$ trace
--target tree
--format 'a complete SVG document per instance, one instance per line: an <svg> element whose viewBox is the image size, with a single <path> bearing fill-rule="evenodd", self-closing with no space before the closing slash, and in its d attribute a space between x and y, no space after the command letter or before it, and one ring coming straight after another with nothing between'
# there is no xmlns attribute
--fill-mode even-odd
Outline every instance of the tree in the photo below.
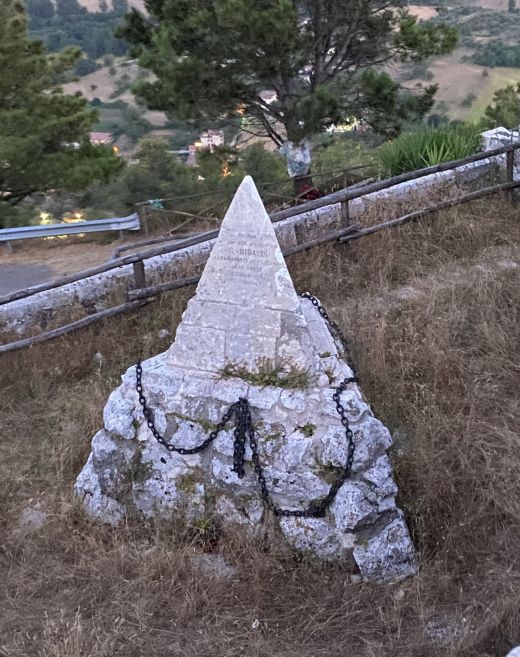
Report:
<svg viewBox="0 0 520 657"><path fill-rule="evenodd" d="M59 80L75 65L81 56L79 49L71 48L56 55L48 56L42 43L28 38L26 31L26 18L23 5L19 0L4 0L0 6L0 65L2 72L0 79L0 222L12 221L12 210L31 195L61 189L73 191L81 189L94 180L107 180L123 166L119 159L108 149L90 145L89 132L98 115L81 95L65 95L58 85Z"/></svg>
<svg viewBox="0 0 520 657"><path fill-rule="evenodd" d="M112 11L117 14L122 14L128 11L128 1L126 0L112 0Z"/></svg>
<svg viewBox="0 0 520 657"><path fill-rule="evenodd" d="M261 143L254 143L243 151L242 162L245 173L252 176L255 180L261 191L265 188L262 183L270 184L280 182L286 179L287 175L284 169L283 162L279 155L267 151Z"/></svg>
<svg viewBox="0 0 520 657"><path fill-rule="evenodd" d="M56 0L56 12L60 17L65 18L70 18L84 13L84 10L77 0Z"/></svg>
<svg viewBox="0 0 520 657"><path fill-rule="evenodd" d="M82 200L82 204L100 210L126 212L140 202L152 199L190 194L197 190L196 174L193 169L185 166L175 155L171 153L169 144L164 139L145 138L140 143L138 148L132 157L133 163L126 167L120 176L108 185L103 187L93 186L86 192Z"/></svg>
<svg viewBox="0 0 520 657"><path fill-rule="evenodd" d="M509 0L508 5L508 11L514 13L512 12L516 12L516 0Z"/></svg>
<svg viewBox="0 0 520 657"><path fill-rule="evenodd" d="M54 14L54 5L52 0L26 0L27 9L29 16L39 19L44 19L48 20L53 18Z"/></svg>
<svg viewBox="0 0 520 657"><path fill-rule="evenodd" d="M138 110L132 107L125 106L121 113L121 117L118 122L109 127L114 136L126 135L131 142L135 144L138 140L152 130L152 126L149 121L142 117Z"/></svg>
<svg viewBox="0 0 520 657"><path fill-rule="evenodd" d="M516 86L510 85L496 91L493 98L493 104L487 107L485 111L486 118L489 128L503 127L510 128L517 127L520 123L520 82Z"/></svg>
<svg viewBox="0 0 520 657"><path fill-rule="evenodd" d="M231 120L245 114L251 117L250 130L268 135L279 147L288 141L298 145L331 124L344 122L352 118L362 119L387 135L396 135L404 121L421 116L431 108L436 87L430 86L414 97L403 90L381 67L392 61L420 60L430 55L447 53L455 47L456 29L433 23L420 24L405 10L406 0L255 0L148 0L146 16L133 9L126 17L120 33L131 45L142 66L153 71L154 79L141 81L137 90L151 108L163 110L179 118Z"/></svg>

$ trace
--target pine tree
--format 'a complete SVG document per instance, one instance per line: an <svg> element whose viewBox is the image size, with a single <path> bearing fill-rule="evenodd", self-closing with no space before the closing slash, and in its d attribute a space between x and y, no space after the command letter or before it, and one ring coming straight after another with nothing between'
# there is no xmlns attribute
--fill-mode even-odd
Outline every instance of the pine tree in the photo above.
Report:
<svg viewBox="0 0 520 657"><path fill-rule="evenodd" d="M55 10L52 0L26 0L27 11L30 16L35 18L48 20L53 18Z"/></svg>
<svg viewBox="0 0 520 657"><path fill-rule="evenodd" d="M57 83L76 63L81 56L79 49L72 48L48 57L42 42L28 39L25 10L21 0L2 0L0 7L0 136L0 225L13 220L13 210L26 198L36 193L57 189L77 191L96 180L107 180L123 166L110 149L90 145L89 132L97 116L81 95L64 95Z"/></svg>
<svg viewBox="0 0 520 657"><path fill-rule="evenodd" d="M493 104L487 107L485 112L487 123L490 128L505 127L509 129L518 127L520 123L520 82L516 86L510 85L496 91L493 98Z"/></svg>
<svg viewBox="0 0 520 657"><path fill-rule="evenodd" d="M154 81L144 80L137 90L151 108L163 110L179 118L234 119L243 112L255 122L252 129L267 134L279 147L288 140L297 144L328 126L353 118L362 119L384 134L395 135L405 121L422 116L432 105L436 86L430 86L415 96L403 91L382 67L391 62L414 60L451 51L457 40L456 29L433 23L419 24L406 10L405 0L254 0L147 0L147 16L133 10L127 17L121 34L130 43L142 66L153 71Z"/></svg>
<svg viewBox="0 0 520 657"><path fill-rule="evenodd" d="M79 15L85 11L77 0L56 0L56 12L60 17L65 18L70 18Z"/></svg>

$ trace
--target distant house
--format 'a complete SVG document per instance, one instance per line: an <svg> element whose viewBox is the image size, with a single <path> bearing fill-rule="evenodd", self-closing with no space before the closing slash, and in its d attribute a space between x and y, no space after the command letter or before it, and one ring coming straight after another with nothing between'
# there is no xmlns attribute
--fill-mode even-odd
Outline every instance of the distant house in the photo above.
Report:
<svg viewBox="0 0 520 657"><path fill-rule="evenodd" d="M213 151L214 148L223 145L225 141L224 133L223 130L210 130L212 129L203 131L200 135L200 142L202 150L208 150Z"/></svg>
<svg viewBox="0 0 520 657"><path fill-rule="evenodd" d="M107 132L90 132L89 135L91 143L95 145L110 145L114 142L114 138L112 134Z"/></svg>

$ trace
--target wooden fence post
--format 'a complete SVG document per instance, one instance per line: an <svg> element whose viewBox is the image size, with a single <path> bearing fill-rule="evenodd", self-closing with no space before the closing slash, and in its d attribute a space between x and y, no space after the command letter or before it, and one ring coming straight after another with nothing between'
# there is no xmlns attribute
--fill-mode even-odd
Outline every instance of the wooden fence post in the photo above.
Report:
<svg viewBox="0 0 520 657"><path fill-rule="evenodd" d="M149 234L148 213L148 206L144 205L146 206L142 206L143 213L143 224L145 237L147 237Z"/></svg>
<svg viewBox="0 0 520 657"><path fill-rule="evenodd" d="M507 151L506 160L506 183L512 183L514 175L515 152L512 148L511 150ZM513 204L513 190L508 190L506 193L506 197L509 203Z"/></svg>
<svg viewBox="0 0 520 657"><path fill-rule="evenodd" d="M347 200L341 202L341 227L344 228L348 228L350 222L349 207L349 201Z"/></svg>
<svg viewBox="0 0 520 657"><path fill-rule="evenodd" d="M135 288L138 289L146 287L146 280L144 264L145 263L141 260L133 263L133 268Z"/></svg>

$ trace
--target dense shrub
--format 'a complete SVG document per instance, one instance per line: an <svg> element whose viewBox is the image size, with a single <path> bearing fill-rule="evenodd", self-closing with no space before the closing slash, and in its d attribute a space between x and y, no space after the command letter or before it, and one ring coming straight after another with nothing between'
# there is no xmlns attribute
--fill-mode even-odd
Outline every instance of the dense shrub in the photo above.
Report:
<svg viewBox="0 0 520 657"><path fill-rule="evenodd" d="M482 66L493 67L506 67L515 68L520 67L520 46L507 45L500 41L492 41L479 47L476 51L473 57L474 62Z"/></svg>
<svg viewBox="0 0 520 657"><path fill-rule="evenodd" d="M254 143L243 151L241 162L245 173L252 176L260 189L262 190L267 186L284 181L288 178L288 175L284 161L282 157L276 153L271 152L265 149L262 143Z"/></svg>
<svg viewBox="0 0 520 657"><path fill-rule="evenodd" d="M76 66L75 71L76 75L80 76L84 76L94 72L99 69L99 66L95 60L89 58L85 58L80 60Z"/></svg>
<svg viewBox="0 0 520 657"><path fill-rule="evenodd" d="M48 50L52 52L60 50L68 45L77 45L84 51L89 59L94 60L106 54L121 56L127 54L127 45L123 40L116 37L114 32L121 21L122 16L129 10L126 0L121 0L114 2L111 11L89 12L75 0L60 0L56 5L50 0L27 0L27 9L30 20L29 27L31 35L42 40L45 44Z"/></svg>
<svg viewBox="0 0 520 657"><path fill-rule="evenodd" d="M470 125L458 126L425 127L402 135L393 141L387 143L379 149L378 155L382 173L389 176L396 175L409 171L465 157L477 151L480 144L480 129L476 126Z"/></svg>

